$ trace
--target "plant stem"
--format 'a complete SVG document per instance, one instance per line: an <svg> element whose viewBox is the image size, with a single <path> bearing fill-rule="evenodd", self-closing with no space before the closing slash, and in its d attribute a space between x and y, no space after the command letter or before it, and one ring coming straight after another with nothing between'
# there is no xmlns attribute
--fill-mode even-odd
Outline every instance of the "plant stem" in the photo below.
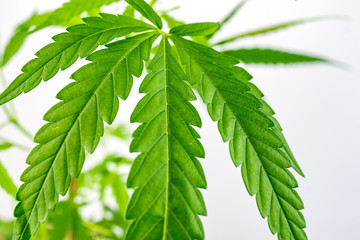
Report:
<svg viewBox="0 0 360 240"><path fill-rule="evenodd" d="M32 149L22 144L15 142L12 141L0 136L0 141L2 141L8 143L17 148L24 151L28 152Z"/></svg>
<svg viewBox="0 0 360 240"><path fill-rule="evenodd" d="M22 133L32 141L33 139L33 135L22 125L21 125L14 117L11 121L12 124L17 127L20 132Z"/></svg>
<svg viewBox="0 0 360 240"><path fill-rule="evenodd" d="M77 179L72 177L71 185L70 186L69 197L70 201L72 201L73 203L75 196L76 198L77 192Z"/></svg>
<svg viewBox="0 0 360 240"><path fill-rule="evenodd" d="M31 140L33 140L33 136L25 127L21 125L17 119L18 119L15 106L13 102L8 103L10 104L11 112L6 106L2 106L3 108L3 110L8 119L12 124L18 128L18 130ZM7 83L2 67L0 67L0 77L3 87L6 88L8 84Z"/></svg>
<svg viewBox="0 0 360 240"><path fill-rule="evenodd" d="M8 85L3 69L3 67L0 67L0 76L2 84L5 90ZM11 113L8 109L7 111L9 111L9 114L15 118L17 118L17 114L15 106L13 102L10 102L9 104L11 109ZM4 107L3 105L4 109L6 109L5 105Z"/></svg>
<svg viewBox="0 0 360 240"><path fill-rule="evenodd" d="M10 123L7 121L0 124L0 129L1 129L8 125Z"/></svg>

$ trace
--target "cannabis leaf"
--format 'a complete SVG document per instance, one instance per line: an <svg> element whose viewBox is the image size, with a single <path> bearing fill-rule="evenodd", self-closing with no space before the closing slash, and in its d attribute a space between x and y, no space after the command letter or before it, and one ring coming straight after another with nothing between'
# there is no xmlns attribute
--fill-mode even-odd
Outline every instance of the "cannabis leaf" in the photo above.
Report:
<svg viewBox="0 0 360 240"><path fill-rule="evenodd" d="M229 141L230 152L235 166L241 165L242 176L246 187L250 195L256 195L257 204L262 217L268 217L269 228L273 234L277 233L280 240L294 239L299 240L307 239L304 231L305 225L304 217L299 210L303 209L303 204L299 196L293 189L298 186L295 178L287 168L293 166L292 160L288 155L284 147L283 139L278 136L280 129L274 124L272 116L259 98L251 93L251 88L246 83L250 76L242 69L233 67L237 62L233 59L212 49L176 36L172 37L186 65L191 84L197 88L200 95L207 105L209 114L214 121L218 121L218 127L224 141Z"/></svg>
<svg viewBox="0 0 360 240"><path fill-rule="evenodd" d="M127 232L126 239L204 239L203 227L198 215L206 215L206 210L202 196L198 188L206 188L206 181L203 171L196 157L204 157L204 151L198 139L199 135L191 125L201 127L201 120L196 110L188 101L197 99L186 81L186 76L173 53L165 35L161 42L157 53L148 67L149 73L143 81L140 87L140 92L147 94L137 105L131 117L131 122L139 122L143 124L133 133L134 138L130 147L131 152L142 152L134 161L127 183L128 187L135 188L127 210L127 219L134 219Z"/></svg>
<svg viewBox="0 0 360 240"><path fill-rule="evenodd" d="M36 53L37 58L30 61L22 68L23 73L18 76L0 96L0 105L12 100L23 92L25 93L30 91L38 85L43 78L46 81L50 79L57 73L59 69L64 70L73 64L79 57L83 58L91 53L100 45L106 44L115 38L127 35L131 33L154 29L154 27L150 25L128 17L117 15L105 14L101 13L99 17L90 17L82 19L86 23L67 28L68 32L59 34L53 37L54 42L46 46Z"/></svg>
<svg viewBox="0 0 360 240"><path fill-rule="evenodd" d="M104 5L108 5L118 0L71 0L71 1L64 3L62 7L55 10L51 12L47 12L42 14L33 14L30 18L19 25L16 29L14 34L11 38L5 49L4 54L1 61L0 66L4 66L16 53L20 48L28 36L36 32L49 26L68 26L76 24L81 23L81 14L86 12L90 15L98 14L100 9Z"/></svg>
<svg viewBox="0 0 360 240"><path fill-rule="evenodd" d="M240 49L234 50L224 51L224 53L233 57L247 64L257 64L261 63L266 64L287 64L304 63L323 62L327 62L327 60L317 57L309 56L307 55L272 49L252 48L248 49L244 48L245 49Z"/></svg>
<svg viewBox="0 0 360 240"><path fill-rule="evenodd" d="M13 239L26 240L35 233L40 223L45 221L49 210L54 210L58 200L58 194L65 195L70 185L71 177L78 177L85 159L85 151L92 153L95 149L104 131L103 120L111 125L116 115L119 103L117 96L126 99L131 88L132 82L132 75L139 77L143 69L143 61L149 58L151 46L157 37L157 32L147 32L109 44L106 49L98 51L87 57L92 63L86 65L74 73L72 77L75 81L67 86L57 94L57 98L63 101L54 106L45 114L44 119L49 122L39 130L35 137L35 142L40 143L32 151L26 160L30 166L22 174L21 179L24 183L20 188L17 194L17 198L20 202L17 206L14 213L16 220ZM101 20L95 17L95 21Z"/></svg>

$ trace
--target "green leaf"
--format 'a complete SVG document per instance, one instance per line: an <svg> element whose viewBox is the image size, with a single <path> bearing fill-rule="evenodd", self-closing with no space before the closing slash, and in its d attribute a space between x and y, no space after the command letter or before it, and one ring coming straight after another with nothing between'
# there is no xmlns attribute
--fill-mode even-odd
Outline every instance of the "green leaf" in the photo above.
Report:
<svg viewBox="0 0 360 240"><path fill-rule="evenodd" d="M150 5L143 0L124 0L129 4L142 15L149 20L154 24L160 29L162 28L162 21L160 17L159 16Z"/></svg>
<svg viewBox="0 0 360 240"><path fill-rule="evenodd" d="M74 205L67 201L68 202L60 202L57 207L56 211L52 212L49 216L48 222L51 223L52 227L49 232L49 239L54 240L64 240L66 237L73 224L72 220L73 214L73 212L77 210Z"/></svg>
<svg viewBox="0 0 360 240"><path fill-rule="evenodd" d="M7 172L7 171L0 161L0 187L6 191L9 194L15 198L17 190L17 188L15 184Z"/></svg>
<svg viewBox="0 0 360 240"><path fill-rule="evenodd" d="M57 208L57 210L50 215L48 222L51 223L52 227L49 232L49 239L54 240L61 240L68 239L67 236L71 235L72 239L90 240L91 238L88 231L85 227L81 217L78 212L78 207L73 203L69 201L64 202L60 202Z"/></svg>
<svg viewBox="0 0 360 240"><path fill-rule="evenodd" d="M44 28L51 26L68 26L76 24L81 23L81 14L85 12L93 13L96 8L96 14L98 13L101 6L110 4L118 0L72 0L65 3L62 7L55 10L51 12L47 12L42 14L33 14L29 19L25 21L17 27L14 33L6 47L5 50L1 65L0 66L4 66L17 52L20 48L28 36Z"/></svg>
<svg viewBox="0 0 360 240"><path fill-rule="evenodd" d="M130 137L130 135L129 131L125 125L121 124L117 124L117 125L110 127L108 127L105 129L106 133L110 134L110 135L118 138L119 139L124 140L128 140Z"/></svg>
<svg viewBox="0 0 360 240"><path fill-rule="evenodd" d="M243 8L248 1L249 0L241 0L232 10L229 14L225 16L223 20L220 22L221 26L222 27L232 19L239 11L240 10Z"/></svg>
<svg viewBox="0 0 360 240"><path fill-rule="evenodd" d="M238 34L234 36L218 42L214 44L214 46L226 44L243 38L248 37L256 36L266 34L285 29L299 25L301 25L307 23L329 19L332 17L311 17L313 18L309 18L291 21L273 25L267 27L261 28Z"/></svg>
<svg viewBox="0 0 360 240"><path fill-rule="evenodd" d="M163 13L161 16L161 18L163 18L166 22L169 28L173 28L180 25L185 24L182 22L177 20L168 14L167 13Z"/></svg>
<svg viewBox="0 0 360 240"><path fill-rule="evenodd" d="M82 58L87 56L96 49L99 45L103 45L118 37L124 36L134 32L139 32L154 29L152 26L129 17L107 14L101 14L101 17L91 17L82 19L86 24L76 25L68 28L66 33L59 34L53 37L55 42L46 46L36 53L37 57L26 64L22 69L23 73L18 76L0 96L0 105L12 100L23 92L28 92L35 88L43 79L46 81L52 78L57 73L59 69L63 70L69 67L80 57Z"/></svg>
<svg viewBox="0 0 360 240"><path fill-rule="evenodd" d="M219 30L234 17L240 9L242 9L245 4L246 4L248 0L242 0L236 5L228 15L226 15L224 19L220 22L220 26L219 27L216 31L211 34L207 35L206 37L208 40L212 38Z"/></svg>
<svg viewBox="0 0 360 240"><path fill-rule="evenodd" d="M221 24L217 23L207 22L203 22L201 23L196 23L180 25L175 27L170 30L170 34L174 34L180 36L204 36L212 34L218 30Z"/></svg>
<svg viewBox="0 0 360 240"><path fill-rule="evenodd" d="M247 64L291 64L306 63L323 62L327 62L327 60L320 58L312 56L301 54L284 51L273 49L251 48L246 49L240 49L234 50L224 51L224 53L237 59Z"/></svg>
<svg viewBox="0 0 360 240"><path fill-rule="evenodd" d="M111 185L113 193L115 197L118 208L117 215L118 213L119 217L117 223L120 226L125 230L127 227L129 222L128 221L127 222L125 217L126 209L127 203L128 205L129 197L128 192L127 192L125 184L117 173L111 173L112 177L112 183Z"/></svg>
<svg viewBox="0 0 360 240"><path fill-rule="evenodd" d="M6 142L2 142L4 143L0 143L0 151L6 150L12 147L14 145L12 143Z"/></svg>
<svg viewBox="0 0 360 240"><path fill-rule="evenodd" d="M0 236L4 238L2 239L5 240L11 239L13 230L13 224L15 224L11 221L7 222L0 220Z"/></svg>
<svg viewBox="0 0 360 240"><path fill-rule="evenodd" d="M127 209L127 218L133 220L126 234L126 239L205 239L202 225L198 215L206 215L206 208L201 194L198 188L206 188L206 181L202 168L196 157L204 157L204 151L198 139L199 135L191 125L201 127L201 120L196 110L188 101L197 99L186 81L186 76L173 53L166 37L164 36L157 53L148 67L149 73L143 81L140 87L140 92L146 94L137 105L131 117L131 122L139 122L143 124L133 133L134 138L130 147L130 152L142 152L134 161L128 178L127 185L135 189Z"/></svg>
<svg viewBox="0 0 360 240"><path fill-rule="evenodd" d="M273 234L278 233L279 240L303 240L307 239L305 232L305 220L300 210L304 207L301 199L294 189L298 186L297 181L288 169L292 164L290 157L286 153L282 139L277 135L279 130L273 121L272 114L269 114L263 102L256 96L252 94L256 89L251 89L247 82L251 77L244 69L232 67L236 62L231 58L210 48L201 45L178 37L173 37L175 43L179 49L179 53L186 54L182 56L187 66L187 70L190 81L198 91L207 105L209 114L214 121L218 121L218 127L224 141L229 141L230 154L236 166L241 165L242 176L246 187L250 195L256 195L257 204L262 217L267 217L270 229Z"/></svg>
<svg viewBox="0 0 360 240"><path fill-rule="evenodd" d="M18 51L23 44L26 38L31 34L43 28L39 26L41 26L43 22L44 22L48 19L49 15L49 13L44 13L46 14L37 15L39 14L33 14L30 18L19 25L15 30L13 35L10 39L5 48L3 56L1 56L1 61L0 66L5 66L9 61Z"/></svg>
<svg viewBox="0 0 360 240"><path fill-rule="evenodd" d="M35 137L35 142L40 143L32 151L26 160L29 165L20 178L24 183L20 188L17 194L17 198L20 202L15 209L14 214L17 219L15 225L14 240L28 240L36 231L40 223L45 221L49 210L53 210L58 202L58 194L65 195L70 185L71 177L78 177L85 159L85 151L93 153L104 131L103 121L111 125L117 113L119 102L117 96L126 99L132 84L132 75L139 77L143 69L143 61L149 58L151 46L159 34L155 32L148 32L109 44L106 49L100 50L90 55L87 59L93 61L74 73L72 77L75 81L67 86L57 94L57 98L62 100L45 114L44 119L49 122L39 130Z"/></svg>
<svg viewBox="0 0 360 240"><path fill-rule="evenodd" d="M274 126L270 128L273 130L276 135L280 138L283 144L283 149L286 153L288 158L291 163L291 167L300 175L304 177L305 177L291 150L283 134L282 133L282 129L279 123L274 117L275 113L274 111L263 98L264 94L252 83L250 81L252 77L247 76L247 73L241 68L236 68L235 67L234 72L238 79L241 80L246 83L250 88L250 92L260 100L262 104L262 106L259 110L263 112L265 114L273 121L274 125Z"/></svg>

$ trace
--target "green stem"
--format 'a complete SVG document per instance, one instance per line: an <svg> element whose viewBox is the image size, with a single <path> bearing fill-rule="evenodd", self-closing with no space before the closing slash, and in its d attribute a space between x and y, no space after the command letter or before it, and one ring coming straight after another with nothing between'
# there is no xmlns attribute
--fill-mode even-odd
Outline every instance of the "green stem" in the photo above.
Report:
<svg viewBox="0 0 360 240"><path fill-rule="evenodd" d="M10 123L7 121L0 124L0 129L1 129L8 125Z"/></svg>
<svg viewBox="0 0 360 240"><path fill-rule="evenodd" d="M0 77L2 85L5 90L8 85L3 69L3 67L0 67ZM11 111L7 110L12 117L17 118L17 114L15 106L13 102L10 102L9 104ZM6 109L5 105L4 107L3 105L4 109Z"/></svg>
<svg viewBox="0 0 360 240"><path fill-rule="evenodd" d="M20 132L22 133L32 141L33 139L33 135L22 125L14 118L13 118L10 120L13 125L17 127Z"/></svg>
<svg viewBox="0 0 360 240"><path fill-rule="evenodd" d="M0 136L0 141L2 141L8 143L17 148L24 151L28 152L32 149L22 144L15 142L14 142L10 140Z"/></svg>
<svg viewBox="0 0 360 240"><path fill-rule="evenodd" d="M18 130L31 140L33 140L33 135L22 125L21 125L17 119L18 119L15 106L13 102L8 103L10 104L11 112L6 106L2 106L6 116L11 123L18 128ZM0 77L3 87L6 88L7 86L7 82L2 67L0 67Z"/></svg>

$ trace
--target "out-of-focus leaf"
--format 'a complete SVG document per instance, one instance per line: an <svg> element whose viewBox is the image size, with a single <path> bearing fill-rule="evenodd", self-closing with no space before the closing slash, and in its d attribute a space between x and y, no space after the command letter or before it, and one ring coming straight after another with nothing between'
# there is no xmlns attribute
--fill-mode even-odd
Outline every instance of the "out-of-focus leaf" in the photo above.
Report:
<svg viewBox="0 0 360 240"><path fill-rule="evenodd" d="M220 22L221 26L221 27L231 20L239 11L240 10L241 10L248 1L249 0L243 0L239 2L232 10L229 14L225 16L223 20Z"/></svg>
<svg viewBox="0 0 360 240"><path fill-rule="evenodd" d="M227 44L228 43L247 37L255 36L270 33L299 25L300 25L311 22L325 20L330 19L335 17L328 17L324 16L326 17L314 17L303 19L292 21L282 23L273 25L267 27L261 28L238 34L234 36L218 42L214 44L214 46Z"/></svg>
<svg viewBox="0 0 360 240"><path fill-rule="evenodd" d="M179 36L203 36L211 34L215 32L219 29L220 25L219 23L207 22L201 22L203 23L199 23L185 24L174 27L170 30L170 34L175 34Z"/></svg>
<svg viewBox="0 0 360 240"><path fill-rule="evenodd" d="M50 13L39 14L34 14L27 20L22 23L16 28L14 33L7 44L5 49L4 52L3 56L1 56L1 61L0 66L4 66L20 48L27 37L29 35L43 28L44 27L40 27L48 18L50 14Z"/></svg>
<svg viewBox="0 0 360 240"><path fill-rule="evenodd" d="M106 128L106 133L107 133L113 136L123 140L129 139L130 135L125 125L119 124L117 125L116 125L109 127Z"/></svg>
<svg viewBox="0 0 360 240"><path fill-rule="evenodd" d="M294 64L305 63L324 62L328 62L325 59L317 57L301 54L290 52L273 49L250 48L248 49L241 49L226 51L224 53L233 57L247 64Z"/></svg>
<svg viewBox="0 0 360 240"><path fill-rule="evenodd" d="M52 212L49 216L48 222L50 223L52 227L50 233L49 232L50 239L55 240L63 240L66 236L66 235L69 230L72 223L72 212L74 209L73 205L69 202L60 202L57 207L56 211Z"/></svg>
<svg viewBox="0 0 360 240"><path fill-rule="evenodd" d="M184 23L173 18L173 17L166 13L163 13L161 16L166 22L169 28L173 28L180 25L184 24Z"/></svg>
<svg viewBox="0 0 360 240"><path fill-rule="evenodd" d="M120 221L119 223L122 228L126 228L128 224L128 222L125 218L125 214L127 205L129 200L129 196L124 183L119 175L115 173L112 173L113 177L112 188L117 204L118 208L118 212L120 216Z"/></svg>
<svg viewBox="0 0 360 240"><path fill-rule="evenodd" d="M12 147L14 145L12 143L4 142L5 143L0 143L0 151L6 150Z"/></svg>
<svg viewBox="0 0 360 240"><path fill-rule="evenodd" d="M114 239L119 240L117 236L109 229L109 226L108 221L102 221L98 223L86 222L84 222L84 226L90 231L91 235L93 235L100 238L95 238L98 239Z"/></svg>
<svg viewBox="0 0 360 240"><path fill-rule="evenodd" d="M17 188L15 184L8 174L6 169L5 168L0 161L0 187L2 188L9 194L15 198L17 190Z"/></svg>
<svg viewBox="0 0 360 240"><path fill-rule="evenodd" d="M60 202L55 212L52 212L49 216L48 223L52 226L49 235L49 239L54 240L63 240L67 236L71 236L71 239L79 239L84 240L91 239L89 233L87 229L84 225L82 219L79 214L77 206L73 203L69 201Z"/></svg>
<svg viewBox="0 0 360 240"><path fill-rule="evenodd" d="M126 16L134 18L135 14L135 9L130 5L128 5L125 9L125 11L123 13L124 16Z"/></svg>
<svg viewBox="0 0 360 240"><path fill-rule="evenodd" d="M103 5L108 5L118 0L71 0L67 2L61 7L53 11L40 14L33 14L30 18L19 25L16 29L13 35L7 45L5 49L4 54L0 62L0 66L6 65L9 61L17 52L20 48L28 36L44 28L51 26L64 26L64 27L76 24L81 23L81 14L86 12L88 16L94 16L99 13L100 9Z"/></svg>
<svg viewBox="0 0 360 240"><path fill-rule="evenodd" d="M11 240L12 236L13 228L13 224L15 224L11 221L7 222L8 221L1 221L0 219L0 239L3 240Z"/></svg>
<svg viewBox="0 0 360 240"><path fill-rule="evenodd" d="M229 14L224 17L224 18L220 23L220 27L213 33L206 36L207 39L211 39L226 23L230 21L247 2L249 0L242 0L235 6Z"/></svg>

